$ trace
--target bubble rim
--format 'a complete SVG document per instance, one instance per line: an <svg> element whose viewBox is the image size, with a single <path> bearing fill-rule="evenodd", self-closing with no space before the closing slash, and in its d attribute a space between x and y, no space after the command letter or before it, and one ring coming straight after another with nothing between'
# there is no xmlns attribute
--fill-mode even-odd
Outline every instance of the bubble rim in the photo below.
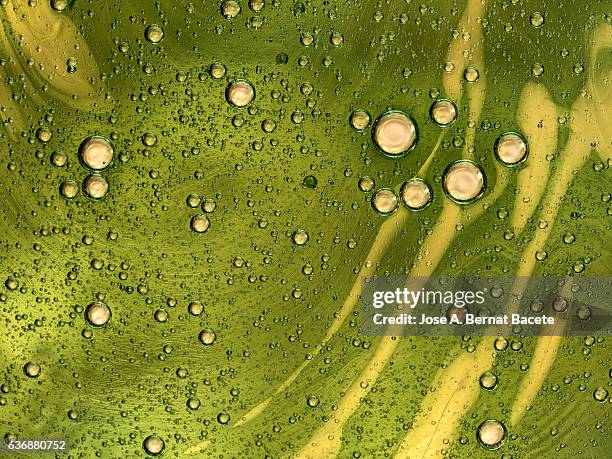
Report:
<svg viewBox="0 0 612 459"><path fill-rule="evenodd" d="M224 92L226 101L230 106L236 109L242 110L247 109L255 102L257 94L255 86L252 82L245 78L236 78L229 81ZM228 94L231 86L240 82L244 82L248 84L252 88L253 92L253 97L251 101L247 104L242 106L236 105L231 101Z"/></svg>
<svg viewBox="0 0 612 459"><path fill-rule="evenodd" d="M94 134L87 137L80 143L77 154L79 161L80 165L87 170L93 173L97 173L105 171L113 165L115 156L115 149L114 145L111 140L106 137L98 134ZM110 145L112 152L111 159L109 163L105 167L101 169L94 169L87 165L85 163L82 156L82 152L86 143L94 139L98 139L106 142Z"/></svg>
<svg viewBox="0 0 612 459"><path fill-rule="evenodd" d="M521 133L514 131L508 131L499 135L496 140L493 147L493 152L496 159L499 163L505 167L512 169L521 167L528 157L530 152L529 145L527 140ZM497 152L498 146L504 136L508 136L510 135L516 135L522 139L525 144L526 150L525 154L522 159L515 163L506 163L499 157Z"/></svg>
<svg viewBox="0 0 612 459"><path fill-rule="evenodd" d="M505 443L508 431L504 423L498 420L494 419L486 419L477 426L476 433L476 438L479 445L483 448L490 451L498 450ZM493 445L488 445L483 442L478 434L482 426L488 423L494 423L498 424L502 426L503 432L502 438L500 442Z"/></svg>
<svg viewBox="0 0 612 459"><path fill-rule="evenodd" d="M376 214L385 217L391 215L397 211L400 205L401 200L397 195L393 189L387 187L383 187L373 192L370 199L370 203L372 208ZM374 200L376 195L382 191L389 191L393 193L397 199L397 203L393 210L389 212L385 213L378 211L374 205Z"/></svg>
<svg viewBox="0 0 612 459"><path fill-rule="evenodd" d="M413 177L406 181L401 185L399 195L399 199L404 207L408 210L412 212L419 212L424 210L432 204L434 197L433 189L432 188L427 181L419 177ZM425 184L429 190L429 198L427 202L422 206L417 208L413 207L409 207L402 198L403 191L404 187L412 182L421 182Z"/></svg>
<svg viewBox="0 0 612 459"><path fill-rule="evenodd" d="M391 159L398 159L402 158L406 156L413 150L414 150L418 143L420 138L418 125L414 117L410 114L400 109L392 109L384 112L378 116L372 125L371 132L371 136L372 142L377 150L384 156ZM398 113L403 115L407 117L413 124L415 131L415 139L412 145L406 150L397 154L390 154L381 149L378 145L375 139L375 135L377 127L380 122L384 117L394 113Z"/></svg>
<svg viewBox="0 0 612 459"><path fill-rule="evenodd" d="M459 205L468 205L473 203L482 197L486 191L487 187L487 178L483 168L477 163L469 159L462 158L451 162L447 166L444 171L442 175L442 188L444 193L450 200ZM482 187L480 191L477 195L472 198L468 200L459 200L453 197L448 190L446 186L445 179L450 169L455 165L461 163L469 163L473 165L480 170L483 177L483 183Z"/></svg>
<svg viewBox="0 0 612 459"><path fill-rule="evenodd" d="M435 125L443 129L448 128L454 124L457 120L459 116L457 105L451 100L446 98L437 98L431 105L429 110L429 114L430 118ZM455 116L453 120L448 124L441 124L436 121L433 116L433 109L435 105L440 102L448 102L454 107L455 111Z"/></svg>

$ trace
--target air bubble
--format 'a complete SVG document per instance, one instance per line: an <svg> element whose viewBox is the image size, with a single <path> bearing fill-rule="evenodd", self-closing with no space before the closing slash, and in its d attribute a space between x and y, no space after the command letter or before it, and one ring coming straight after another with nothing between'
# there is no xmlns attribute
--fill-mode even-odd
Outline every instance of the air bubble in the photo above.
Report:
<svg viewBox="0 0 612 459"><path fill-rule="evenodd" d="M216 335L212 329L203 329L200 333L199 335L199 339L202 344L206 346L211 345L215 342L216 338Z"/></svg>
<svg viewBox="0 0 612 459"><path fill-rule="evenodd" d="M213 79L220 79L224 77L227 71L225 66L224 64L219 62L215 62L210 66L209 71L210 74Z"/></svg>
<svg viewBox="0 0 612 459"><path fill-rule="evenodd" d="M451 101L446 99L439 99L433 103L430 109L430 116L436 125L440 127L448 127L456 121L458 114L457 108L455 104Z"/></svg>
<svg viewBox="0 0 612 459"><path fill-rule="evenodd" d="M482 447L489 450L495 450L502 446L506 436L506 428L501 422L494 420L487 420L480 424L477 431L477 440Z"/></svg>
<svg viewBox="0 0 612 459"><path fill-rule="evenodd" d="M163 453L165 446L165 442L161 438L156 435L147 436L143 442L143 448L146 453L152 456L157 456Z"/></svg>
<svg viewBox="0 0 612 459"><path fill-rule="evenodd" d="M79 189L78 183L73 180L65 180L60 186L60 192L62 196L68 199L71 199L77 196Z"/></svg>
<svg viewBox="0 0 612 459"><path fill-rule="evenodd" d="M162 28L156 24L152 24L145 28L145 37L147 41L154 44L158 44L164 37L164 33Z"/></svg>
<svg viewBox="0 0 612 459"><path fill-rule="evenodd" d="M397 195L390 189L383 188L377 191L372 197L371 204L373 209L380 214L385 216L391 214L397 210L399 204Z"/></svg>
<svg viewBox="0 0 612 459"><path fill-rule="evenodd" d="M403 184L400 190L400 197L403 204L410 210L417 211L425 209L432 201L432 190L428 183L420 178L416 177L409 180Z"/></svg>
<svg viewBox="0 0 612 459"><path fill-rule="evenodd" d="M307 243L309 238L308 234L305 230L301 229L297 229L292 235L292 240L295 245L299 246L303 246Z"/></svg>
<svg viewBox="0 0 612 459"><path fill-rule="evenodd" d="M110 308L104 303L100 301L96 301L88 306L85 311L85 318L88 324L94 327L103 327L108 324L111 319L112 314Z"/></svg>
<svg viewBox="0 0 612 459"><path fill-rule="evenodd" d="M368 176L364 176L359 179L358 186L361 191L365 192L369 192L374 189L375 185L375 180Z"/></svg>
<svg viewBox="0 0 612 459"><path fill-rule="evenodd" d="M79 148L79 159L82 165L87 168L94 171L101 171L109 167L112 163L114 152L114 148L109 140L101 136L90 136L82 142Z"/></svg>
<svg viewBox="0 0 612 459"><path fill-rule="evenodd" d="M479 78L479 71L477 68L473 67L469 67L465 69L464 74L464 78L467 82L472 83L476 82Z"/></svg>
<svg viewBox="0 0 612 459"><path fill-rule="evenodd" d="M192 217L190 224L192 230L197 233L204 233L209 230L210 225L210 221L208 217L203 214Z"/></svg>
<svg viewBox="0 0 612 459"><path fill-rule="evenodd" d="M236 17L240 14L241 10L240 4L236 1L232 0L227 0L222 2L221 7L221 14L227 19L232 19Z"/></svg>
<svg viewBox="0 0 612 459"><path fill-rule="evenodd" d="M245 107L252 103L255 97L255 90L253 86L249 81L241 79L242 80L237 80L229 84L226 90L226 99L228 103L238 108Z"/></svg>
<svg viewBox="0 0 612 459"><path fill-rule="evenodd" d="M484 192L486 188L486 178L482 169L475 163L469 160L457 160L449 165L444 172L443 177L443 188L444 192L450 199L459 204L470 204L479 198Z"/></svg>
<svg viewBox="0 0 612 459"><path fill-rule="evenodd" d="M370 125L371 119L370 114L366 111L362 109L358 109L353 111L350 117L349 122L352 128L358 131L363 131L367 129Z"/></svg>
<svg viewBox="0 0 612 459"><path fill-rule="evenodd" d="M508 167L515 167L526 161L528 154L528 146L527 141L521 134L514 132L507 132L498 137L494 145L494 152L495 156L499 162Z"/></svg>
<svg viewBox="0 0 612 459"><path fill-rule="evenodd" d="M381 115L376 121L372 130L372 137L375 144L385 156L397 158L404 156L410 152L416 145L418 140L418 130L416 122L410 115L402 111L396 110L392 110Z"/></svg>
<svg viewBox="0 0 612 459"><path fill-rule="evenodd" d="M109 189L109 185L107 181L103 176L96 174L92 174L86 178L83 184L83 190L86 195L95 200L101 199L107 195Z"/></svg>
<svg viewBox="0 0 612 459"><path fill-rule="evenodd" d="M25 364L23 368L24 374L29 378L37 378L40 374L41 370L41 366L38 363L29 361Z"/></svg>

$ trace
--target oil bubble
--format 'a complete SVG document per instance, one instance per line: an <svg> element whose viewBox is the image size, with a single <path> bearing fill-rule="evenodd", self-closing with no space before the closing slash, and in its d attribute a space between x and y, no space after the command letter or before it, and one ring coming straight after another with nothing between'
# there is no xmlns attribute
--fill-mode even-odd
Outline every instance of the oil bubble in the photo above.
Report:
<svg viewBox="0 0 612 459"><path fill-rule="evenodd" d="M305 230L301 229L297 229L292 235L292 240L295 245L299 246L303 246L307 243L309 238L308 234Z"/></svg>
<svg viewBox="0 0 612 459"><path fill-rule="evenodd" d="M206 346L211 345L214 343L216 339L216 335L213 330L209 329L204 329L200 332L199 337L199 339L202 344Z"/></svg>
<svg viewBox="0 0 612 459"><path fill-rule="evenodd" d="M439 99L433 103L430 109L430 116L436 125L440 127L448 127L456 121L458 114L457 108L455 104L451 101L446 99Z"/></svg>
<svg viewBox="0 0 612 459"><path fill-rule="evenodd" d="M358 109L353 111L349 119L349 122L352 128L358 131L363 131L367 129L370 125L371 119L370 114L366 111L362 109Z"/></svg>
<svg viewBox="0 0 612 459"><path fill-rule="evenodd" d="M376 191L372 197L371 204L373 209L380 214L386 216L391 214L397 210L399 204L397 196L393 190L385 188Z"/></svg>
<svg viewBox="0 0 612 459"><path fill-rule="evenodd" d="M425 209L432 201L432 190L428 183L420 178L416 177L409 180L403 184L400 190L400 197L403 204L410 210L417 211Z"/></svg>
<svg viewBox="0 0 612 459"><path fill-rule="evenodd" d="M232 19L236 17L240 14L241 10L240 4L236 1L232 0L227 0L222 2L221 7L221 14L227 19Z"/></svg>
<svg viewBox="0 0 612 459"><path fill-rule="evenodd" d="M204 233L209 230L210 225L210 221L208 217L203 214L192 217L190 224L192 230L197 233Z"/></svg>
<svg viewBox="0 0 612 459"><path fill-rule="evenodd" d="M85 311L85 318L88 324L94 327L103 327L108 324L111 319L112 314L110 308L104 303L100 301L96 301L88 306Z"/></svg>
<svg viewBox="0 0 612 459"><path fill-rule="evenodd" d="M78 183L73 180L65 180L60 186L60 192L62 196L68 199L71 199L77 196L79 189Z"/></svg>
<svg viewBox="0 0 612 459"><path fill-rule="evenodd" d="M416 122L410 115L402 111L397 110L393 110L382 114L376 121L372 130L372 136L374 143L385 156L396 158L404 156L410 152L416 145L418 140L418 130Z"/></svg>
<svg viewBox="0 0 612 459"><path fill-rule="evenodd" d="M494 152L495 156L499 162L508 167L515 167L526 161L528 154L528 144L526 139L521 134L514 132L506 132L498 137L494 145Z"/></svg>
<svg viewBox="0 0 612 459"><path fill-rule="evenodd" d="M29 378L37 378L40 374L41 370L41 366L38 363L29 361L25 364L23 368L24 374Z"/></svg>
<svg viewBox="0 0 612 459"><path fill-rule="evenodd" d="M473 202L483 194L486 188L486 178L482 169L475 163L469 160L458 160L451 163L444 172L443 177L443 189L445 194L453 201L459 204L468 204Z"/></svg>
<svg viewBox="0 0 612 459"><path fill-rule="evenodd" d="M94 171L101 171L109 167L112 163L114 152L114 148L109 140L101 136L94 135L89 137L82 142L78 150L79 159L82 165L87 168Z"/></svg>
<svg viewBox="0 0 612 459"><path fill-rule="evenodd" d="M226 101L235 107L240 108L245 107L251 104L255 97L255 90L253 86L249 81L241 79L242 80L237 80L229 84L226 90Z"/></svg>
<svg viewBox="0 0 612 459"><path fill-rule="evenodd" d="M501 422L494 420L487 420L480 424L477 430L477 440L482 447L489 450L495 450L502 446L505 440L506 434L506 428Z"/></svg>
<svg viewBox="0 0 612 459"><path fill-rule="evenodd" d="M83 190L86 195L95 200L101 199L107 195L109 189L109 185L107 181L103 176L96 174L90 174L84 181L83 186Z"/></svg>
<svg viewBox="0 0 612 459"><path fill-rule="evenodd" d="M154 44L158 44L164 37L164 33L162 28L156 24L153 24L146 27L145 32L145 37L147 41Z"/></svg>
<svg viewBox="0 0 612 459"><path fill-rule="evenodd" d="M155 435L147 436L143 442L143 448L146 453L152 456L157 456L163 453L165 447L165 443L159 436Z"/></svg>

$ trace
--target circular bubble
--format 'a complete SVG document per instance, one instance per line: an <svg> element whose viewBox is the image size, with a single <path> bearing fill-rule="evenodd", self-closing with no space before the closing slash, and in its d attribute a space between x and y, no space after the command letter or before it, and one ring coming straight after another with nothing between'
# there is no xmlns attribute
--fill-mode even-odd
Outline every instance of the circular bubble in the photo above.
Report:
<svg viewBox="0 0 612 459"><path fill-rule="evenodd" d="M496 388L498 379L496 375L488 371L484 373L483 373L480 378L480 384L482 388L488 391L490 391Z"/></svg>
<svg viewBox="0 0 612 459"><path fill-rule="evenodd" d="M301 229L297 229L292 235L292 240L295 245L300 246L304 246L308 241L309 237L308 233L305 230Z"/></svg>
<svg viewBox="0 0 612 459"><path fill-rule="evenodd" d="M376 191L373 195L371 200L371 204L373 209L380 214L385 216L391 214L397 210L399 204L397 196L393 190L385 188Z"/></svg>
<svg viewBox="0 0 612 459"><path fill-rule="evenodd" d="M77 196L79 189L77 182L70 180L65 180L60 186L60 192L62 196L68 199L71 199Z"/></svg>
<svg viewBox="0 0 612 459"><path fill-rule="evenodd" d="M375 186L375 180L368 176L364 176L359 179L358 186L360 190L364 192L368 192L372 190Z"/></svg>
<svg viewBox="0 0 612 459"><path fill-rule="evenodd" d="M498 137L494 145L494 152L495 156L499 162L508 167L515 167L526 161L528 154L528 146L527 141L521 134L514 132L506 132Z"/></svg>
<svg viewBox="0 0 612 459"><path fill-rule="evenodd" d="M88 324L94 327L103 327L108 324L111 319L112 315L110 308L104 303L100 301L96 301L88 306L85 311L85 318Z"/></svg>
<svg viewBox="0 0 612 459"><path fill-rule="evenodd" d="M163 453L165 447L165 443L159 436L155 435L147 436L143 442L143 448L146 453L152 456L157 456Z"/></svg>
<svg viewBox="0 0 612 459"><path fill-rule="evenodd" d="M25 364L23 368L24 374L29 378L37 378L40 374L41 370L41 366L38 363L29 361Z"/></svg>
<svg viewBox="0 0 612 459"><path fill-rule="evenodd" d="M43 143L45 143L49 142L52 136L52 133L50 129L46 127L40 127L36 132L36 136L39 141Z"/></svg>
<svg viewBox="0 0 612 459"><path fill-rule="evenodd" d="M64 152L60 150L55 150L51 155L50 160L53 165L57 167L62 167L66 165L67 161L67 156Z"/></svg>
<svg viewBox="0 0 612 459"><path fill-rule="evenodd" d="M416 145L418 141L418 130L416 122L410 115L402 111L397 110L393 110L384 113L376 120L372 130L372 138L374 143L383 154L388 157L397 158L404 156L410 152Z"/></svg>
<svg viewBox="0 0 612 459"><path fill-rule="evenodd" d="M219 62L215 62L210 66L209 71L210 74L213 79L220 79L224 77L226 73L226 68L224 64Z"/></svg>
<svg viewBox="0 0 612 459"><path fill-rule="evenodd" d="M230 420L230 415L226 413L219 413L217 417L217 421L221 424L228 424Z"/></svg>
<svg viewBox="0 0 612 459"><path fill-rule="evenodd" d="M416 177L409 180L403 184L400 190L400 197L403 204L411 211L419 211L425 209L432 201L432 190L428 183L420 178Z"/></svg>
<svg viewBox="0 0 612 459"><path fill-rule="evenodd" d="M201 302L197 301L194 301L189 303L188 308L189 313L194 316L198 316L202 314L204 310L204 307Z"/></svg>
<svg viewBox="0 0 612 459"><path fill-rule="evenodd" d="M109 185L107 181L103 176L96 174L91 174L84 180L83 185L83 190L86 195L91 198L95 200L101 199L107 195L109 189Z"/></svg>
<svg viewBox="0 0 612 459"><path fill-rule="evenodd" d="M209 230L210 225L210 221L208 217L203 214L192 217L190 224L192 230L197 233L204 233Z"/></svg>
<svg viewBox="0 0 612 459"><path fill-rule="evenodd" d="M240 14L241 10L240 4L236 1L232 0L226 0L221 3L221 14L227 19L232 19L236 17Z"/></svg>
<svg viewBox="0 0 612 459"><path fill-rule="evenodd" d="M199 339L202 344L208 346L208 345L212 345L214 343L216 339L216 335L213 330L209 329L204 329L200 332L199 336Z"/></svg>
<svg viewBox="0 0 612 459"><path fill-rule="evenodd" d="M60 12L64 11L67 8L68 4L68 0L51 0L50 4L52 8L56 11Z"/></svg>
<svg viewBox="0 0 612 459"><path fill-rule="evenodd" d="M454 123L458 116L458 111L456 105L451 101L447 99L439 99L433 103L430 109L430 116L433 121L437 126L442 127L447 127Z"/></svg>
<svg viewBox="0 0 612 459"><path fill-rule="evenodd" d="M114 148L109 140L101 136L94 135L89 137L82 142L78 150L79 159L82 165L87 168L94 171L101 171L109 167L112 163L114 152Z"/></svg>
<svg viewBox="0 0 612 459"><path fill-rule="evenodd" d="M362 109L358 109L353 111L349 119L349 122L352 128L358 131L363 131L367 129L370 125L371 119L370 114L366 111Z"/></svg>
<svg viewBox="0 0 612 459"><path fill-rule="evenodd" d="M540 13L538 12L534 12L530 17L530 21L533 27L538 28L539 28L544 24L545 20L544 16Z"/></svg>
<svg viewBox="0 0 612 459"><path fill-rule="evenodd" d="M494 420L487 420L480 424L477 430L477 440L482 447L489 450L495 450L502 446L505 440L506 434L506 428L501 422Z"/></svg>
<svg viewBox="0 0 612 459"><path fill-rule="evenodd" d="M451 163L444 172L443 177L443 189L445 194L453 201L459 204L468 204L473 202L483 194L486 188L486 178L483 170L475 163L469 160L458 160Z"/></svg>
<svg viewBox="0 0 612 459"><path fill-rule="evenodd" d="M242 108L251 104L255 97L255 90L253 86L248 80L240 79L229 84L226 90L226 99L228 103L238 108Z"/></svg>
<svg viewBox="0 0 612 459"><path fill-rule="evenodd" d="M472 83L476 82L479 78L479 71L477 68L473 67L467 67L464 72L464 78L467 82Z"/></svg>
<svg viewBox="0 0 612 459"><path fill-rule="evenodd" d="M156 24L153 24L146 27L145 32L145 37L147 41L154 44L158 44L164 37L164 33L162 28Z"/></svg>

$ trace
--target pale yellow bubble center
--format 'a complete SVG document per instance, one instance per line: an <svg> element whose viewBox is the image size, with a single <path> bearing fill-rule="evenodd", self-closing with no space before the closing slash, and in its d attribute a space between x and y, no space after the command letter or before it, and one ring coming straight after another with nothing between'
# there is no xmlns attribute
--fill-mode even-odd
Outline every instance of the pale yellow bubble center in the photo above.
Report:
<svg viewBox="0 0 612 459"><path fill-rule="evenodd" d="M478 167L471 163L467 162L461 162L455 164L450 168L445 177L445 186L447 191L451 197L459 201L468 201L478 196L481 192L484 186L484 176Z"/></svg>
<svg viewBox="0 0 612 459"><path fill-rule="evenodd" d="M401 154L409 150L414 144L417 138L416 128L412 120L407 116L401 113L391 113L382 117L376 125L374 139L379 148L384 152L390 155L394 155Z"/></svg>
<svg viewBox="0 0 612 459"><path fill-rule="evenodd" d="M397 208L398 204L398 199L394 192L390 190L383 189L376 192L373 198L372 205L376 211L382 214L388 214L392 212Z"/></svg>
<svg viewBox="0 0 612 459"><path fill-rule="evenodd" d="M228 87L227 94L228 99L231 104L237 107L244 107L248 105L253 101L255 94L253 86L249 82L243 81L238 81L233 83Z"/></svg>
<svg viewBox="0 0 612 459"><path fill-rule="evenodd" d="M87 167L93 170L102 170L106 168L111 164L114 152L111 144L103 138L92 138L85 141L80 150L82 162Z"/></svg>
<svg viewBox="0 0 612 459"><path fill-rule="evenodd" d="M427 184L420 180L412 180L407 182L402 186L401 195L402 202L410 209L419 209L428 204L431 198L431 191Z"/></svg>
<svg viewBox="0 0 612 459"><path fill-rule="evenodd" d="M501 162L507 164L515 164L523 160L527 152L527 145L521 137L515 134L507 134L502 137L497 144L497 149L496 153Z"/></svg>

